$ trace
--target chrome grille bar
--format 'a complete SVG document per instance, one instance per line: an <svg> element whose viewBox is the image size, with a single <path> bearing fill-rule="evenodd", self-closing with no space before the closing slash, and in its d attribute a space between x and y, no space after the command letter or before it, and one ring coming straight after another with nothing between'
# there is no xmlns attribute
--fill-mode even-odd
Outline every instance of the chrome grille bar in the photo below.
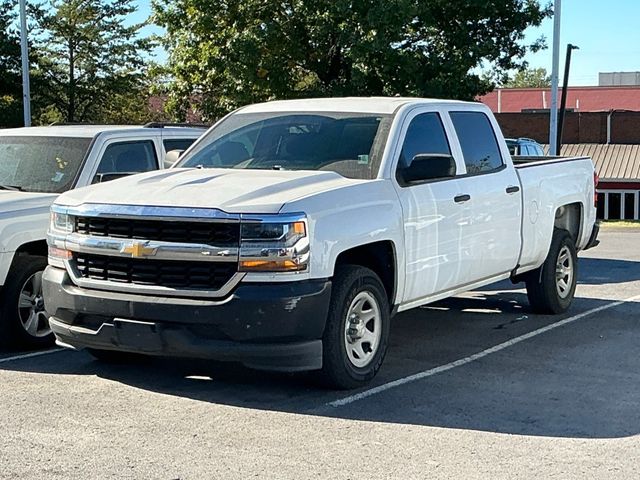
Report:
<svg viewBox="0 0 640 480"><path fill-rule="evenodd" d="M74 252L130 258L143 258L174 261L178 260L189 261L216 262L229 262L238 260L238 247L219 247L203 244L178 243L111 238L107 237L93 237L75 234L69 234L64 240L64 246L60 247Z"/></svg>

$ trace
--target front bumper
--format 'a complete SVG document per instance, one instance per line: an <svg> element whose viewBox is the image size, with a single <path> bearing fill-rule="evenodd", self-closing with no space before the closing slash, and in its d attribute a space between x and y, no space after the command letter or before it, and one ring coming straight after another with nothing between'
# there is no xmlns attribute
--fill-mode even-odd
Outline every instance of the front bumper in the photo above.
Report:
<svg viewBox="0 0 640 480"><path fill-rule="evenodd" d="M66 271L55 267L48 267L43 276L43 289L51 326L60 345L78 349L85 348L125 351L151 355L237 361L254 368L287 371L320 369L322 365L322 339L331 293L330 280L256 284L241 284L229 297L220 301L180 298L154 297L80 288L72 283Z"/></svg>

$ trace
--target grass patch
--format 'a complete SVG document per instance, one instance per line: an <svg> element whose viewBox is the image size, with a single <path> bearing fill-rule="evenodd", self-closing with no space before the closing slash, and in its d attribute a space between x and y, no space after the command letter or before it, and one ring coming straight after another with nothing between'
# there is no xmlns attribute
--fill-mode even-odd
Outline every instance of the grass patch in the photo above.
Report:
<svg viewBox="0 0 640 480"><path fill-rule="evenodd" d="M606 228L610 227L631 228L640 228L640 220L601 220L601 227Z"/></svg>

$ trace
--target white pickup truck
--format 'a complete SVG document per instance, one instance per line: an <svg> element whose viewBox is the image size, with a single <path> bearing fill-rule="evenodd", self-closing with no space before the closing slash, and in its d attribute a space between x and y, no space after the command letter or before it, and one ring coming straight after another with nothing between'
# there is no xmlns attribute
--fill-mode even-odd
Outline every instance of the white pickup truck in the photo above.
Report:
<svg viewBox="0 0 640 480"><path fill-rule="evenodd" d="M201 128L171 127L165 124L152 123L145 126L90 126L86 125L38 127L0 130L0 345L7 347L31 347L54 342L45 313L41 287L42 272L46 266L47 251L46 238L50 206L58 195L64 191L131 174L162 168L166 151L186 150L205 130Z"/></svg>
<svg viewBox="0 0 640 480"><path fill-rule="evenodd" d="M270 102L241 108L218 122L168 171L144 174L62 195L54 203L49 234L49 265L43 277L46 306L59 345L87 349L99 359L112 359L124 353L192 357L237 361L254 368L281 370L318 370L329 385L340 388L357 387L372 379L384 360L392 314L505 279L526 282L530 303L536 312L561 313L568 309L575 291L577 270L576 251L596 245L594 166L589 158L520 159L515 167L499 128L490 111L482 104L410 98L338 98Z"/></svg>

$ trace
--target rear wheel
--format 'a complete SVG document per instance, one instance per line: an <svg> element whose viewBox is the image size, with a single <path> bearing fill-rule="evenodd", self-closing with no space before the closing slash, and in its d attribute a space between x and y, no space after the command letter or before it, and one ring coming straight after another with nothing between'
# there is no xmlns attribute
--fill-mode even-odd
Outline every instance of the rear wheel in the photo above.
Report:
<svg viewBox="0 0 640 480"><path fill-rule="evenodd" d="M364 385L374 377L382 364L388 344L390 313L386 292L377 274L365 267L351 265L338 268L334 277L331 302L323 340L323 365L322 374L326 384L333 388L345 389L354 388Z"/></svg>
<svg viewBox="0 0 640 480"><path fill-rule="evenodd" d="M577 280L577 257L575 244L568 231L561 229L555 229L548 255L542 266L527 275L526 285L529 302L536 313L557 314L565 312L570 306L574 297Z"/></svg>
<svg viewBox="0 0 640 480"><path fill-rule="evenodd" d="M38 256L24 255L16 258L13 263L0 298L0 343L6 347L26 347L30 348L51 345L54 340L49 324L42 292L42 276L47 264L46 258Z"/></svg>

